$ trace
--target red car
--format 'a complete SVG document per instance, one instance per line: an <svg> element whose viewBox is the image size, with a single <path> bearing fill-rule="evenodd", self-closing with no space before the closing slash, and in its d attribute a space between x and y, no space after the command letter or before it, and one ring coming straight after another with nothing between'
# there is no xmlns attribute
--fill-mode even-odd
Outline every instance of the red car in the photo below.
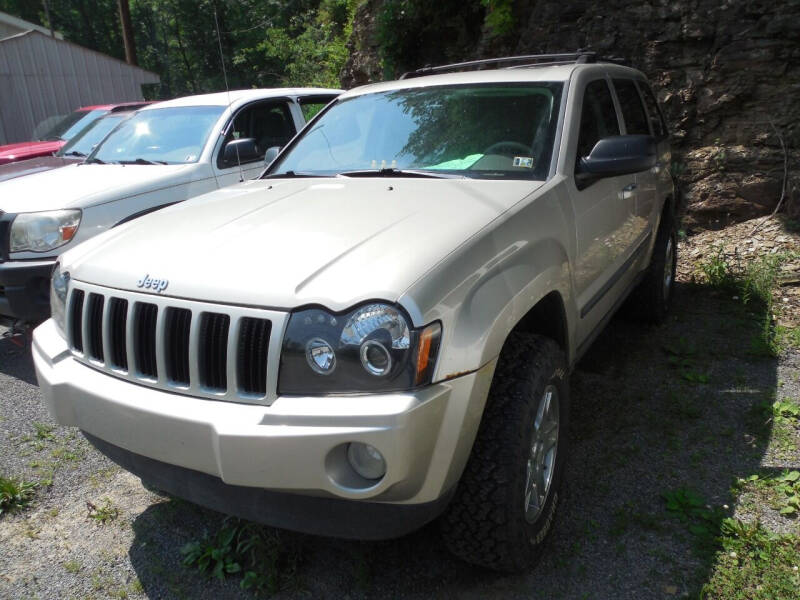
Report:
<svg viewBox="0 0 800 600"><path fill-rule="evenodd" d="M110 104L81 107L63 118L37 141L22 142L0 146L0 165L27 159L48 156L59 150L64 144L94 121L115 108L131 106L131 110L144 104L143 102Z"/></svg>

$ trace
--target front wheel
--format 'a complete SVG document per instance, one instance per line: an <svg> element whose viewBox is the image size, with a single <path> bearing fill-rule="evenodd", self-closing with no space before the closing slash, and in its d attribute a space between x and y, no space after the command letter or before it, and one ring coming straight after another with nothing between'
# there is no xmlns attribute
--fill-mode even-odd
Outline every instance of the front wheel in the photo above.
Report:
<svg viewBox="0 0 800 600"><path fill-rule="evenodd" d="M511 333L501 353L477 436L471 454L452 503L442 521L443 536L450 550L457 556L469 562L500 571L520 571L533 565L541 554L544 541L552 526L566 455L569 396L565 356L555 342L542 336L522 333Z"/></svg>

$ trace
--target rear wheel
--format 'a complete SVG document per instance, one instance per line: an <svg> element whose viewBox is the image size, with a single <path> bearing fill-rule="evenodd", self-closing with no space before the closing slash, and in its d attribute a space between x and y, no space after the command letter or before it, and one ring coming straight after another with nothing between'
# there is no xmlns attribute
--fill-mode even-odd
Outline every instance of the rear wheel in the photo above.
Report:
<svg viewBox="0 0 800 600"><path fill-rule="evenodd" d="M533 565L541 554L544 541L552 526L567 449L566 438L569 400L565 357L555 341L538 335L511 333L501 353L473 450L451 505L442 521L443 534L450 551L469 562L501 571L520 571Z"/></svg>
<svg viewBox="0 0 800 600"><path fill-rule="evenodd" d="M661 323L665 319L671 303L674 287L677 262L677 238L674 225L674 221L671 215L664 215L657 234L650 263L643 279L632 295L628 304L635 315L642 320L654 323Z"/></svg>

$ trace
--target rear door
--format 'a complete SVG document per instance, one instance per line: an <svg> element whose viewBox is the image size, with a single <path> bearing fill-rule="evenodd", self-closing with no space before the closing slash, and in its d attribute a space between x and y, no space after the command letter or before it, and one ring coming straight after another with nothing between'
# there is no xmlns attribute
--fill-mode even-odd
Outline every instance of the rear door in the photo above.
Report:
<svg viewBox="0 0 800 600"><path fill-rule="evenodd" d="M634 188L625 196L625 203L632 228L639 236L651 230L652 226L651 218L656 204L656 177L655 168L650 170L641 172L635 174ZM624 133L628 135L637 134L652 135L650 124L639 90L633 79L629 78L614 78L613 81L622 115L623 121Z"/></svg>
<svg viewBox="0 0 800 600"><path fill-rule="evenodd" d="M649 186L643 193L649 194L653 212L650 216L652 227L657 227L659 200L671 192L673 184L670 167L671 161L671 152L668 127L658 106L656 98L649 85L644 80L637 80L636 84L644 101L652 135L656 138L658 151L658 161L651 171L652 176L648 181Z"/></svg>

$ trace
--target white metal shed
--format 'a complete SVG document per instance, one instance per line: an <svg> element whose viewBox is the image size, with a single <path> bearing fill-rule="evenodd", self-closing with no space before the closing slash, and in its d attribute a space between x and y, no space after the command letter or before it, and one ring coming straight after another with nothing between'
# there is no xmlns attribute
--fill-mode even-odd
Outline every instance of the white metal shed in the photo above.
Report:
<svg viewBox="0 0 800 600"><path fill-rule="evenodd" d="M143 100L141 85L159 83L159 77L153 73L100 53L63 40L51 37L35 29L0 39L0 144L26 141L30 139L36 125L47 118L68 113L81 106Z"/></svg>

